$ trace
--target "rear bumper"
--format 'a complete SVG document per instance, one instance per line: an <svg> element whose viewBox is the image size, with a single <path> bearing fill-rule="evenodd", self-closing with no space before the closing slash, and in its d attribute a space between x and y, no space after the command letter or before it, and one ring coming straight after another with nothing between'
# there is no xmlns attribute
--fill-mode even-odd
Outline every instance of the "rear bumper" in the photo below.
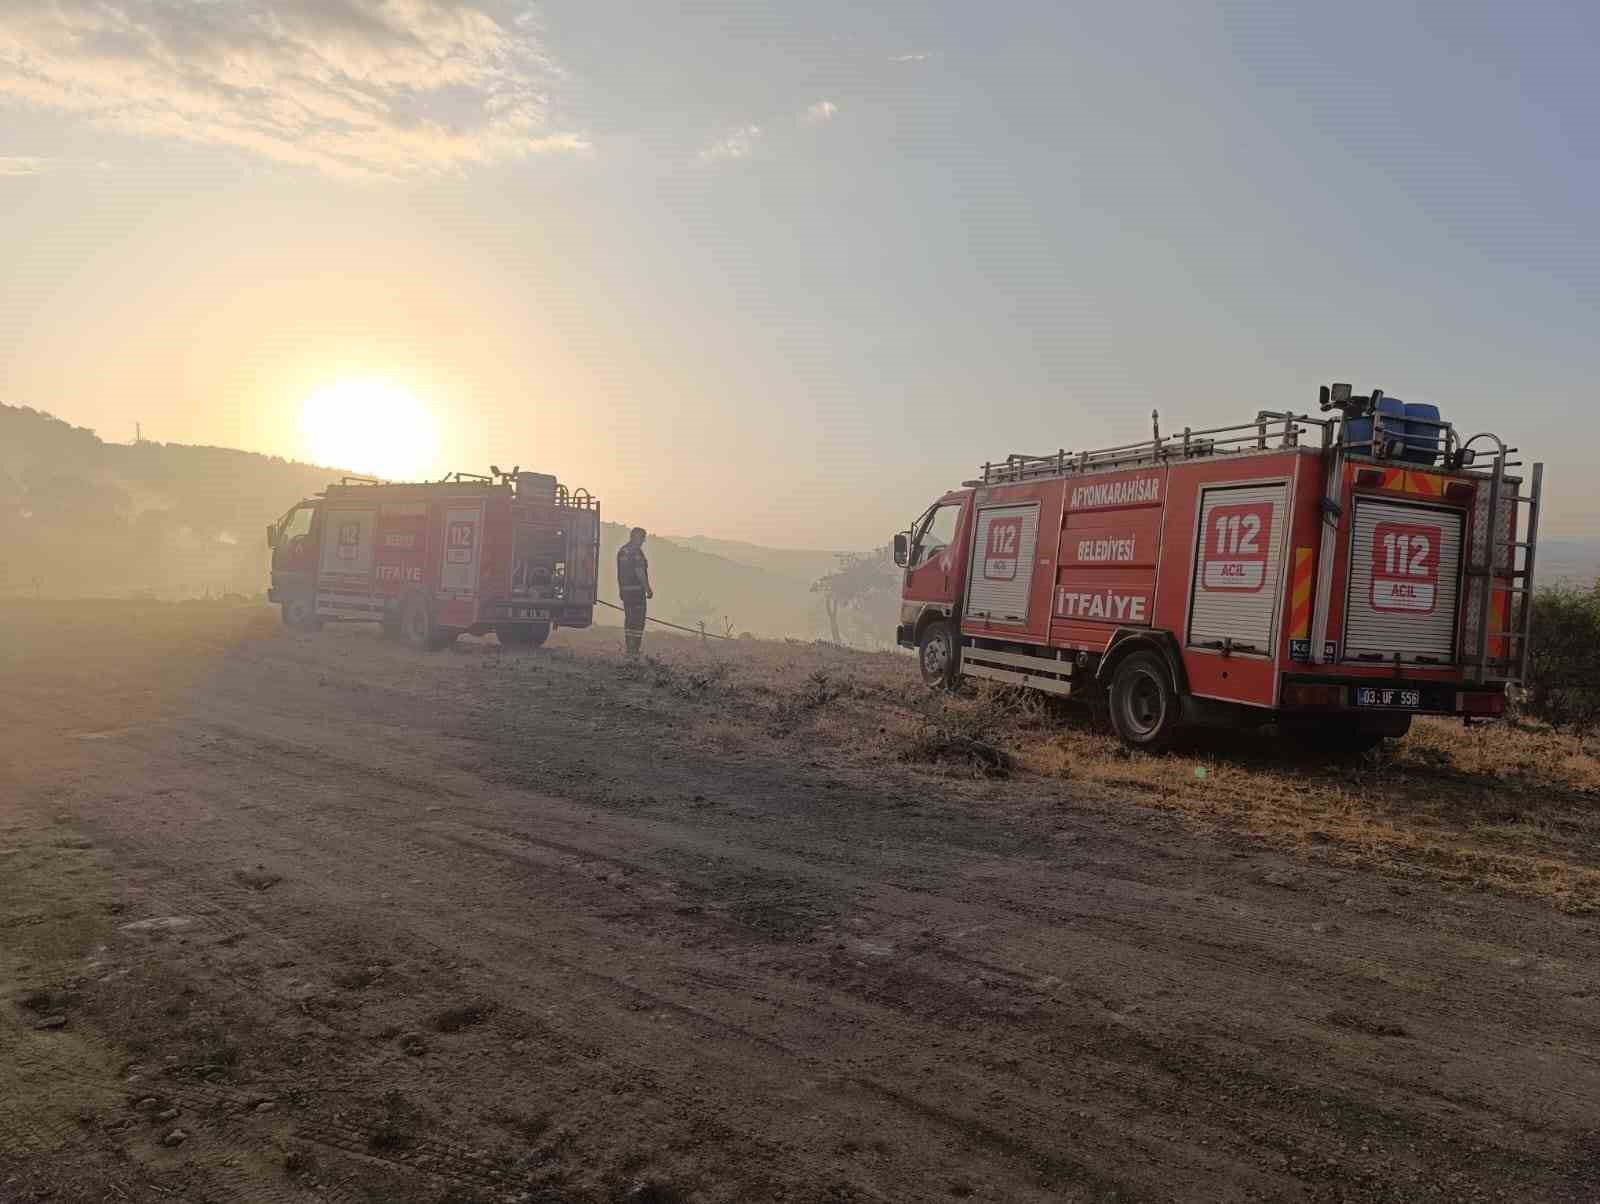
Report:
<svg viewBox="0 0 1600 1204"><path fill-rule="evenodd" d="M1496 717L1504 713L1507 700L1506 687L1453 681L1383 677L1356 677L1288 673L1283 677L1278 710L1285 714L1360 713L1459 715Z"/></svg>
<svg viewBox="0 0 1600 1204"><path fill-rule="evenodd" d="M480 608L480 621L487 624L530 622L543 622L571 628L586 627L592 625L593 607L586 605L569 605L560 603L511 600L498 600L483 603Z"/></svg>

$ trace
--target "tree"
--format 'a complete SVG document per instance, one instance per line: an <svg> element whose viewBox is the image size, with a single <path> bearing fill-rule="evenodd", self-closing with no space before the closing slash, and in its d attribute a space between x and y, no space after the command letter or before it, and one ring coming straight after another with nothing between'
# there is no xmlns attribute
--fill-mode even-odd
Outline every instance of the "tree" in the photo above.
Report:
<svg viewBox="0 0 1600 1204"><path fill-rule="evenodd" d="M821 594L828 618L833 642L841 645L846 642L840 620L873 643L886 643L899 615L900 591L900 570L893 563L891 547L885 546L867 554L843 553L838 555L838 569L812 583L811 592Z"/></svg>

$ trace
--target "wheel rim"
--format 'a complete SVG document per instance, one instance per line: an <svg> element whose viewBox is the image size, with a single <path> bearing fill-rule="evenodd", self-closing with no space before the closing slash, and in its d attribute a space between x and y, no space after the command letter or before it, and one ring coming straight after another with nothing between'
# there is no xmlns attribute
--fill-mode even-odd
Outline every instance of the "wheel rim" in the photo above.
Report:
<svg viewBox="0 0 1600 1204"><path fill-rule="evenodd" d="M949 655L947 641L941 633L929 636L924 645L922 657L924 673L929 677L942 676L947 670Z"/></svg>
<svg viewBox="0 0 1600 1204"><path fill-rule="evenodd" d="M1130 682L1124 696L1122 709L1130 729L1137 735L1147 736L1159 729L1165 717L1166 707L1166 696L1161 683L1152 673L1141 669Z"/></svg>
<svg viewBox="0 0 1600 1204"><path fill-rule="evenodd" d="M298 626L305 624L308 619L310 610L309 605L303 600L297 600L290 603L289 616L291 624Z"/></svg>

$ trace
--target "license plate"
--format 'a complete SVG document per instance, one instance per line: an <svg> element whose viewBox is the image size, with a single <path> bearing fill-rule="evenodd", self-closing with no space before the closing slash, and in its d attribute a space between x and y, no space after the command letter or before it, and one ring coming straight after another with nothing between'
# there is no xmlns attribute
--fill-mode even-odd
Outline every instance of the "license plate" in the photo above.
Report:
<svg viewBox="0 0 1600 1204"><path fill-rule="evenodd" d="M1357 687L1354 691L1355 705L1365 707L1400 709L1418 709L1422 704L1421 691L1417 689L1393 688Z"/></svg>

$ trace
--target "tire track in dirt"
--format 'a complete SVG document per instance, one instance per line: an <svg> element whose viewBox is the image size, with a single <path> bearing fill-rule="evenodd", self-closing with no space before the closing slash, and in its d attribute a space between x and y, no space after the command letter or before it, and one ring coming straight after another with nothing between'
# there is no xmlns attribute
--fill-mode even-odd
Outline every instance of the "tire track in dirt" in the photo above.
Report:
<svg viewBox="0 0 1600 1204"><path fill-rule="evenodd" d="M225 940L245 929L284 952L296 952L311 961L322 955L306 931L316 922L313 913L275 932L247 912L235 910L216 897L217 892L233 893L222 872L196 875L193 869L217 858L214 843L164 830L159 836L144 836L136 831L105 835L134 857L162 870L165 880L158 897L162 911L198 917L202 926ZM656 1071L643 1061L627 1059L588 1043L585 1048L589 1057L603 1057L608 1064L606 1078L649 1077ZM448 926L431 934L409 926L403 935L412 944L420 941L440 960L460 959ZM583 1031L584 1016L574 1015L564 1034L549 1029L548 1022L529 1014L522 1018L551 1032L556 1040L570 1040L566 1035ZM417 850L412 847L385 842L381 853L392 863ZM772 1146L757 1130L740 1131L740 1141L752 1149ZM676 1097L676 1111L692 1111L699 1102L693 1095L666 1090ZM234 980L235 993L247 992L256 985L252 980ZM431 901L419 891L411 902L424 909ZM261 774L261 758L250 758L251 775ZM344 845L339 865L349 867L349 845ZM186 792L173 790L166 797L180 802ZM786 1177L800 1179L799 1167L791 1167ZM479 964L486 967L494 960L488 951ZM507 1016L517 1014L509 1005L502 1005ZM231 976L224 970L219 976L225 979ZM281 1002L294 996L278 996ZM855 1190L868 1191L863 1184ZM332 841L327 847L341 847Z"/></svg>
<svg viewBox="0 0 1600 1204"><path fill-rule="evenodd" d="M1307 943L1304 902L1249 883L1218 851L1165 823L1069 813L1078 844L1052 847L1061 819L1011 787L984 798L906 785L853 785L751 756L734 765L696 750L665 764L652 746L608 748L598 775L588 746L597 725L580 694L595 666L539 665L547 687L530 693L543 727L517 726L511 766L540 761L522 780L556 783L559 800L505 790L499 740L461 741L475 692L528 682L351 646L337 648L339 684L307 640L221 665L176 727L95 741L93 790L109 787L120 767L133 779L180 781L173 795L131 790L132 809L100 816L104 841L139 857L152 906L196 915L209 949L246 928L244 939L327 978L340 963L335 943L457 966L456 977L412 981L412 1019L465 988L498 1004L493 1023L451 1039L452 1059L493 1054L502 1024L528 1047L522 1064L477 1073L486 1090L513 1089L533 1069L575 1101L573 1115L639 1136L681 1134L661 1112L677 1108L730 1149L749 1142L774 1180L889 1194L967 1173L1021 1199L1050 1194L1039 1178L1055 1173L1062 1195L1167 1194L1173 1183L1212 1184L1218 1195L1428 1197L1442 1167L1465 1168L1453 1199L1495 1182L1554 1198L1588 1180L1557 1156L1574 1131L1572 1091L1590 1083L1592 1025L1554 1024L1521 973L1492 969L1505 944L1471 939L1467 917L1446 934L1413 904ZM1396 1000L1443 1024L1405 1044L1353 1031L1331 1039L1316 1013L1347 997L1379 1013ZM1509 908L1489 933L1521 927L1554 991L1567 990L1594 946ZM821 1150L868 1115L906 1149L867 1169ZM1518 1065L1557 1034L1573 1055L1548 1087ZM1491 1092L1470 1121L1450 1091L1499 1074L1518 1084L1519 1099ZM256 860L285 879L250 908L231 871ZM243 1001L253 979L222 952L206 970ZM1447 1059L1488 1034L1497 1056L1480 1073ZM281 1010L299 989L254 983L262 1004ZM345 1014L328 1013L329 1040L356 1032ZM1427 1060L1444 1056L1444 1083L1429 1086ZM136 766L111 767L110 744L133 753ZM693 808L690 791L740 799ZM1481 1143L1483 1153L1457 1158L1455 1141ZM346 1054L375 1078L385 1063Z"/></svg>
<svg viewBox="0 0 1600 1204"><path fill-rule="evenodd" d="M564 846L564 851L572 855L580 856L586 852L590 853L591 857L594 855L592 850L587 850L579 846L570 844Z"/></svg>

